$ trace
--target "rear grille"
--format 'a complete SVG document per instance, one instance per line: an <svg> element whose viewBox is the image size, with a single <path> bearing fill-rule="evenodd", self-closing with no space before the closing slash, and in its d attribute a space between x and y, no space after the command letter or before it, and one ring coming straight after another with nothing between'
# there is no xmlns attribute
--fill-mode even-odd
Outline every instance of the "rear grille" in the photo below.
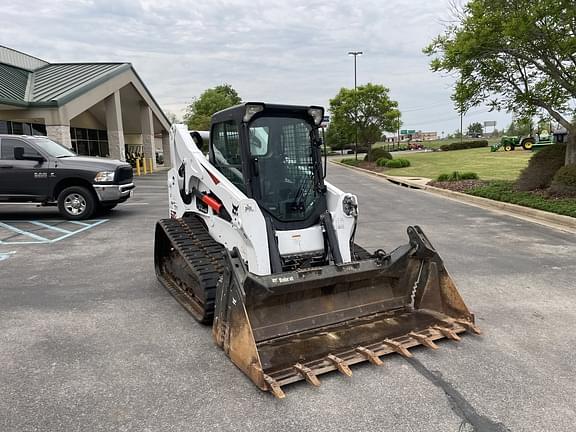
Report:
<svg viewBox="0 0 576 432"><path fill-rule="evenodd" d="M133 172L132 167L128 166L121 166L123 167L118 167L116 171L116 182L121 184L125 183L129 183L132 181L133 177Z"/></svg>

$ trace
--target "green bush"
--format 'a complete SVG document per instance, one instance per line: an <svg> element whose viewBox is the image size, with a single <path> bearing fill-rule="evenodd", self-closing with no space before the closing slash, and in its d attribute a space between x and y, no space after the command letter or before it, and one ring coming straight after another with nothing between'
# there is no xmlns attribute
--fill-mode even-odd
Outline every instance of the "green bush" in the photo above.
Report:
<svg viewBox="0 0 576 432"><path fill-rule="evenodd" d="M441 145L440 148L443 151L448 151L468 149L475 148L488 147L488 140L476 140L474 141L463 141L462 143L458 142L453 142L455 143Z"/></svg>
<svg viewBox="0 0 576 432"><path fill-rule="evenodd" d="M564 215L576 217L576 206L573 198L565 198L561 199L554 197L550 198L538 193L528 192L520 192L514 189L514 182L504 181L492 181L491 183L474 188L467 192L469 194L499 201L509 202L511 203Z"/></svg>
<svg viewBox="0 0 576 432"><path fill-rule="evenodd" d="M381 158L380 158L376 161L376 165L380 167L382 167L386 166L386 162L387 162L392 159L390 159L383 157Z"/></svg>
<svg viewBox="0 0 576 432"><path fill-rule="evenodd" d="M551 193L559 195L574 196L576 197L576 164L572 164L561 167L556 173L553 178L550 189Z"/></svg>
<svg viewBox="0 0 576 432"><path fill-rule="evenodd" d="M345 158L347 159L342 159L340 162L347 165L353 166L357 166L362 162L361 160L357 160L353 158Z"/></svg>
<svg viewBox="0 0 576 432"><path fill-rule="evenodd" d="M521 172L516 184L516 188L521 191L527 191L550 187L555 174L564 164L565 160L566 144L559 143L547 146L535 153L531 158L527 167Z"/></svg>
<svg viewBox="0 0 576 432"><path fill-rule="evenodd" d="M385 166L388 168L402 168L402 163L401 159L391 159L393 160L388 160L385 162Z"/></svg>
<svg viewBox="0 0 576 432"><path fill-rule="evenodd" d="M387 160L384 165L388 168L400 168L409 167L410 165L410 161L406 159L401 158L397 159Z"/></svg>
<svg viewBox="0 0 576 432"><path fill-rule="evenodd" d="M479 179L478 173L470 172L461 172L455 171L447 175L446 173L442 174L437 177L437 181L442 182L452 181L467 180L475 180Z"/></svg>
<svg viewBox="0 0 576 432"><path fill-rule="evenodd" d="M372 149L371 153L366 155L364 159L366 161L377 161L382 158L388 159L392 159L392 155L388 152L383 149L383 148L379 147L379 148Z"/></svg>

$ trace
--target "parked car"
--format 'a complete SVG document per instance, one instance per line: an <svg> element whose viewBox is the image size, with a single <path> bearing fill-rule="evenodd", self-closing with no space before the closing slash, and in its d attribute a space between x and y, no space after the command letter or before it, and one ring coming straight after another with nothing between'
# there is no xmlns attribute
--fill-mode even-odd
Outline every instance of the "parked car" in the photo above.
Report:
<svg viewBox="0 0 576 432"><path fill-rule="evenodd" d="M61 145L43 136L20 136L0 134L0 200L18 203L37 202L43 205L56 205L62 216L68 219L77 220L90 218L97 210L106 211L125 201L132 195L134 188L132 167L125 162L103 158L79 156Z"/></svg>

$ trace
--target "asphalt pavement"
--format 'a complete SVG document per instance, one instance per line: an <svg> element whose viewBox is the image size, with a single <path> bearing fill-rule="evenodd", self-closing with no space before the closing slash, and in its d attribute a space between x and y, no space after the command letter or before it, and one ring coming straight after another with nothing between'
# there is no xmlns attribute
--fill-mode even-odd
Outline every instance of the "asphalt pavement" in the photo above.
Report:
<svg viewBox="0 0 576 432"><path fill-rule="evenodd" d="M415 190L395 186L383 179L329 164L329 180L339 187L358 195L361 210L357 242L369 249L391 249L407 241L406 225L419 224L439 251L484 334L478 337L467 333L460 342L440 341L440 349L413 348L413 361L395 355L385 356L382 368L368 364L354 365L352 379L335 373L322 375L320 389L302 382L286 387L286 399L278 400L256 388L213 343L210 328L197 324L156 281L153 266L153 234L155 221L168 213L165 172L138 179L134 198L98 220L104 221L54 243L0 244L0 431L327 431L573 431L576 420L576 334L576 236ZM60 218L53 208L0 205L0 222L13 226L18 221L33 221L53 227Z"/></svg>

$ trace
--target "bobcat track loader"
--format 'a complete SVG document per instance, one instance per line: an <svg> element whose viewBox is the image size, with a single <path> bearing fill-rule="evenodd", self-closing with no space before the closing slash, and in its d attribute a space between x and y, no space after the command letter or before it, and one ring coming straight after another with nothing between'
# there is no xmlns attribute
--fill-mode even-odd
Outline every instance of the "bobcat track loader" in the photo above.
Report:
<svg viewBox="0 0 576 432"><path fill-rule="evenodd" d="M172 169L168 173L170 218L158 221L155 233L155 267L158 278L176 299L201 323L212 323L215 342L257 386L279 398L284 397L283 386L301 379L318 387L320 374L335 370L347 376L352 376L351 365L364 361L382 365L381 356L392 352L411 358L410 348L420 344L436 350L435 340L443 338L458 340L463 331L480 332L435 249L418 226L407 227L408 242L387 254L382 248L371 253L354 244L358 216L357 197L342 191L325 181L318 130L325 111L319 107L247 103L218 112L212 117L207 157L200 149L208 138L208 133L189 132L184 125L173 125L170 135Z"/></svg>

